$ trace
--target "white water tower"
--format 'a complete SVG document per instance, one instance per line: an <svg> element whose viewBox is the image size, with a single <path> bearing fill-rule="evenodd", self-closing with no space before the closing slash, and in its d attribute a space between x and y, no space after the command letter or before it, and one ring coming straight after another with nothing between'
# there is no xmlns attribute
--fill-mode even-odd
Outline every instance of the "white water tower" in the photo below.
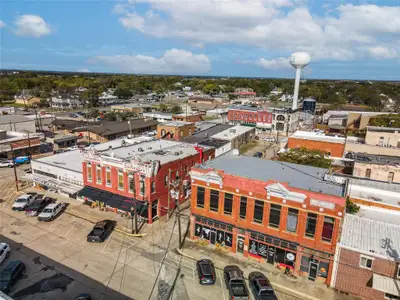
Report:
<svg viewBox="0 0 400 300"><path fill-rule="evenodd" d="M289 59L290 64L296 69L295 85L294 90L293 101L292 106L292 110L296 110L297 108L298 97L301 72L302 69L309 64L311 59L309 54L305 52L296 52L291 55Z"/></svg>

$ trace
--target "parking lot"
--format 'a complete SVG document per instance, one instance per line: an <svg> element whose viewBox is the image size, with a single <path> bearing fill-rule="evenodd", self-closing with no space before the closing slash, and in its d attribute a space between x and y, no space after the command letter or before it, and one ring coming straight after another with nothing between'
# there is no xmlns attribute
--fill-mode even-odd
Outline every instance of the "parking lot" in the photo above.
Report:
<svg viewBox="0 0 400 300"><path fill-rule="evenodd" d="M141 238L114 231L104 243L88 243L85 238L93 226L93 222L75 216L65 211L53 221L46 223L40 222L34 217L26 217L24 213L11 210L11 205L20 193L16 192L11 169L0 169L0 198L4 200L0 204L0 241L10 243L12 255L7 261L15 259L22 260L26 265L26 272L22 279L14 286L10 295L16 299L73 299L78 293L89 292L94 299L124 299L128 297L132 299L179 299L208 299L229 300L229 294L222 281L222 270L217 269L217 283L213 286L199 286L194 260L181 256L175 252L178 242L178 233L173 218L161 227L159 220L147 229L147 235ZM281 294L279 299L285 300L294 298ZM127 218L119 222L130 222ZM165 250L169 250L164 261ZM6 260L1 266L2 268L7 264ZM23 174L22 168L19 173Z"/></svg>

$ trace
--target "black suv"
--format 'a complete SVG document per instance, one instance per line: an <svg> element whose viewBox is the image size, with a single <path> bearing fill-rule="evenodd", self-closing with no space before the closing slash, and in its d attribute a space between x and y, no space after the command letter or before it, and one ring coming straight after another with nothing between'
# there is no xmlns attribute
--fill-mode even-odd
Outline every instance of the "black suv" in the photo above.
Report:
<svg viewBox="0 0 400 300"><path fill-rule="evenodd" d="M45 197L41 195L39 195L36 199L27 206L25 210L25 214L28 216L38 216L48 204L55 202L55 199L54 199L50 197Z"/></svg>
<svg viewBox="0 0 400 300"><path fill-rule="evenodd" d="M11 288L20 278L23 274L25 270L25 265L23 262L19 261L11 261L6 267L0 274L0 290L4 293L9 293Z"/></svg>
<svg viewBox="0 0 400 300"><path fill-rule="evenodd" d="M199 278L199 283L203 285L213 285L215 282L216 278L214 265L212 261L207 259L204 259L197 261L196 265Z"/></svg>
<svg viewBox="0 0 400 300"><path fill-rule="evenodd" d="M254 300L278 300L278 299L275 294L270 282L267 277L263 274L259 272L251 272L249 275L249 284L254 296Z"/></svg>
<svg viewBox="0 0 400 300"><path fill-rule="evenodd" d="M116 221L109 220L105 220L99 222L95 224L93 230L88 234L87 239L88 242L102 242L109 236L116 225Z"/></svg>

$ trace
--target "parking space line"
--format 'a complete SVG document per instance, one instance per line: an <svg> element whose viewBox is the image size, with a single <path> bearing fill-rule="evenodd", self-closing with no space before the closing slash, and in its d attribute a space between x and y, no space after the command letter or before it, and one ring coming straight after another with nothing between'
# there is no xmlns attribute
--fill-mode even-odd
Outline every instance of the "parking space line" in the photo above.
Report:
<svg viewBox="0 0 400 300"><path fill-rule="evenodd" d="M105 252L105 250L107 246L111 239L111 237L109 236L106 241L101 251L101 253L104 253L105 254L109 252Z"/></svg>
<svg viewBox="0 0 400 300"><path fill-rule="evenodd" d="M80 220L77 220L74 224L67 232L64 236L65 237L67 237L69 234L74 228L79 222L80 224Z"/></svg>
<svg viewBox="0 0 400 300"><path fill-rule="evenodd" d="M224 287L222 279L222 276L219 276L221 285L221 290L224 300L226 299L224 291Z"/></svg>

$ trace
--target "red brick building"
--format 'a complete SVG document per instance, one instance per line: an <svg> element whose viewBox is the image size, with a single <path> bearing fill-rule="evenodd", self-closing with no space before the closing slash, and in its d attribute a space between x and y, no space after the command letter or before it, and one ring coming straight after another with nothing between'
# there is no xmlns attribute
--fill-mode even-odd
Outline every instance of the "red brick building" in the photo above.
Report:
<svg viewBox="0 0 400 300"><path fill-rule="evenodd" d="M194 122L198 122L203 121L203 114L199 112L193 112L189 113L182 113L173 115L172 118L173 121Z"/></svg>
<svg viewBox="0 0 400 300"><path fill-rule="evenodd" d="M195 147L190 144L167 140L152 140L130 145L126 145L99 152L92 148L84 153L83 171L84 189L79 192L79 196L90 202L98 201L110 208L128 212L135 207L139 215L150 223L157 218L166 214L168 210L175 208L175 201L183 202L190 194L189 170L196 164L214 158L214 148L206 147ZM168 198L168 182L174 182L176 186L175 194ZM172 176L169 178L169 171Z"/></svg>
<svg viewBox="0 0 400 300"><path fill-rule="evenodd" d="M312 150L319 150L328 153L330 157L334 157L339 158L343 157L345 149L345 138L336 136L328 136L320 133L314 132L296 131L293 135L289 137L288 142L288 149L306 148Z"/></svg>
<svg viewBox="0 0 400 300"><path fill-rule="evenodd" d="M361 297L368 300L381 300L385 299L394 300L400 300L400 213L381 210L371 210L368 218L347 214L344 220L340 242L337 247L336 256L331 284L335 289ZM369 218L372 216L387 221L399 218L396 224L392 224L376 220Z"/></svg>
<svg viewBox="0 0 400 300"><path fill-rule="evenodd" d="M236 252L262 260L264 263L279 264L283 267L288 266L300 274L310 278L328 283L330 279L334 254L345 207L344 186L323 181L323 177L327 170L323 169L235 155L227 153L201 166L197 166L191 170L192 191L191 206L191 239L204 239L211 244L222 244L232 252Z"/></svg>
<svg viewBox="0 0 400 300"><path fill-rule="evenodd" d="M272 121L273 116L272 112L270 112L266 110L260 110L259 108L245 107L234 107L229 109L228 114L228 120L231 122L239 122L242 124L252 124L261 123L272 124L273 119Z"/></svg>

